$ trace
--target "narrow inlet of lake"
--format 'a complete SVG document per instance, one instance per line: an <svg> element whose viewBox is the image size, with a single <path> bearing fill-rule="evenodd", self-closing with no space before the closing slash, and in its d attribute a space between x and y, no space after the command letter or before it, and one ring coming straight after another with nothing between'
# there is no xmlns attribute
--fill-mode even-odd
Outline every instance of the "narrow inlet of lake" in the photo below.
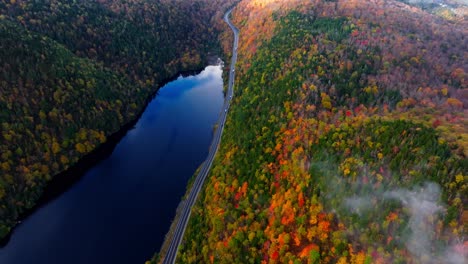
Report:
<svg viewBox="0 0 468 264"><path fill-rule="evenodd" d="M222 66L207 66L198 76L180 77L161 88L155 98L148 106L136 125L118 144L111 155L91 169L74 185L56 199L40 208L22 222L14 231L8 244L0 252L0 264L15 264L134 263L144 263L159 249L167 232L181 198L185 192L188 180L207 156L213 133L213 129L224 103L222 72Z"/></svg>

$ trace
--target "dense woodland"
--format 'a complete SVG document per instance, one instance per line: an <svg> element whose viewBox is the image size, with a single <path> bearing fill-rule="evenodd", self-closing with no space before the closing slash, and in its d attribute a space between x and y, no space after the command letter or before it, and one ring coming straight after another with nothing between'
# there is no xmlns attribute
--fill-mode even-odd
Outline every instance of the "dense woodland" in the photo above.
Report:
<svg viewBox="0 0 468 264"><path fill-rule="evenodd" d="M233 18L241 33L234 97L220 148L205 187L192 213L178 260L182 263L464 263L468 257L467 227L468 219L468 125L467 117L468 99L468 30L466 5L457 0L435 1L391 0L242 0L234 10ZM235 1L211 0L119 0L49 1L0 0L0 238L8 234L22 212L33 206L50 178L74 164L138 114L146 101L165 80L178 72L203 67L210 52L230 53L232 33L220 19L224 11Z"/></svg>
<svg viewBox="0 0 468 264"><path fill-rule="evenodd" d="M240 45L234 96L220 147L209 177L195 207L179 252L178 263L465 263L468 256L467 228L468 220L468 160L468 127L466 111L468 106L467 45L468 28L464 18L456 20L437 15L417 5L408 5L402 1L382 0L364 1L242 0L234 10L233 18L240 31Z"/></svg>
<svg viewBox="0 0 468 264"><path fill-rule="evenodd" d="M16 223L18 217L25 209L33 206L47 182L56 174L67 169L106 140L109 135L116 132L124 124L135 118L149 98L165 80L182 71L199 69L204 66L210 53L220 53L217 38L218 32L225 27L221 22L222 8L230 1L128 0L43 1L1 0L0 6L0 238L4 237Z"/></svg>

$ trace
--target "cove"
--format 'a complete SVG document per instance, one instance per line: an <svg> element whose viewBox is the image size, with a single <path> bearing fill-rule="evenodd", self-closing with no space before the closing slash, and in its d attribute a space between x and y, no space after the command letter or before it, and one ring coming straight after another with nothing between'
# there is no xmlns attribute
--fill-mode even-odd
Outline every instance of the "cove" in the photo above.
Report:
<svg viewBox="0 0 468 264"><path fill-rule="evenodd" d="M213 128L222 109L224 99L223 92L222 65L207 67L196 76L180 77L161 88L154 99L150 102L133 129L129 131L116 146L111 155L90 169L67 191L38 209L23 221L13 232L7 245L0 250L0 263L17 264L28 263L143 263L159 250L175 213L176 208L185 191L188 180L206 157L213 134Z"/></svg>

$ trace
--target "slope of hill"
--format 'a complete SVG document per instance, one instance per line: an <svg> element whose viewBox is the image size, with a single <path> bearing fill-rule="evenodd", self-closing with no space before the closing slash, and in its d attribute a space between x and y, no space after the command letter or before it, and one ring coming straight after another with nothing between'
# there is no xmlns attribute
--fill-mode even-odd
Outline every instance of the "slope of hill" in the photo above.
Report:
<svg viewBox="0 0 468 264"><path fill-rule="evenodd" d="M0 238L4 237L15 224L18 216L27 208L31 208L40 195L45 184L56 174L65 170L105 141L107 136L118 131L121 126L135 118L149 98L163 81L182 71L199 69L206 63L210 52L220 52L217 37L222 26L215 24L214 19L222 14L217 8L230 2L197 0L189 1L169 0L147 1L143 0L57 1L9 1L1 0L0 5L0 233Z"/></svg>
<svg viewBox="0 0 468 264"><path fill-rule="evenodd" d="M468 129L466 117L467 99L467 28L464 21L457 23L443 19L398 1L367 1L243 0L235 9L234 16L241 33L235 95L219 151L206 185L192 214L179 255L179 263L461 263L465 263L468 252L466 237L467 213Z"/></svg>
<svg viewBox="0 0 468 264"><path fill-rule="evenodd" d="M468 1L464 0L400 0L400 1L413 6L419 7L426 11L441 17L448 20L452 20L461 21L465 20L468 16Z"/></svg>

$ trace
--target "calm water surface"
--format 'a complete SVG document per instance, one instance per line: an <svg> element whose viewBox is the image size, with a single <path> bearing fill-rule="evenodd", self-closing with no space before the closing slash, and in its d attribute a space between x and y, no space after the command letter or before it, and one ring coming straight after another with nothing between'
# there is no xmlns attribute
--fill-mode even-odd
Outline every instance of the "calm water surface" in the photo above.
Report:
<svg viewBox="0 0 468 264"><path fill-rule="evenodd" d="M207 156L214 126L223 104L223 91L222 70L220 66L209 66L197 76L181 77L163 87L155 98L149 105L133 130L130 130L116 147L111 156L87 172L79 182L55 200L39 209L16 228L7 246L0 250L0 264L106 263L145 263L160 247L174 215L176 207L185 191L187 181Z"/></svg>

